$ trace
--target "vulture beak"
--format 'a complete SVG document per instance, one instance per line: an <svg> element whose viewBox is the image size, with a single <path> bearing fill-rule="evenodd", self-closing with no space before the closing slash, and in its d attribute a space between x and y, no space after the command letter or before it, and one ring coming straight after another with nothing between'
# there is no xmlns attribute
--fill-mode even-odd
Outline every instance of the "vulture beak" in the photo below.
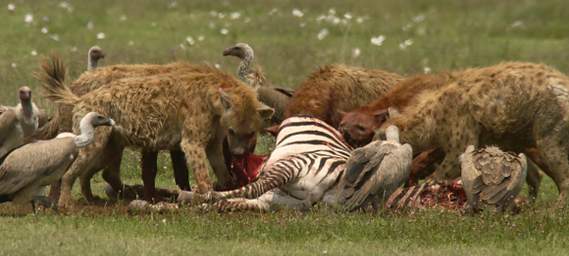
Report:
<svg viewBox="0 0 569 256"><path fill-rule="evenodd" d="M107 119L109 120L109 125L111 126L115 126L116 124L116 122L111 118Z"/></svg>
<svg viewBox="0 0 569 256"><path fill-rule="evenodd" d="M226 48L223 52L223 56L233 55L232 54L233 47L229 47L231 48Z"/></svg>

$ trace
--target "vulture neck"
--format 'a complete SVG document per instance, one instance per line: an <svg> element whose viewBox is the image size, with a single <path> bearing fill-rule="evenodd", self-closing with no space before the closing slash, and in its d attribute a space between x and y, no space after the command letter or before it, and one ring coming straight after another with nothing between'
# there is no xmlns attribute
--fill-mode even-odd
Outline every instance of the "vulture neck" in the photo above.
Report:
<svg viewBox="0 0 569 256"><path fill-rule="evenodd" d="M83 118L80 123L80 128L81 134L76 137L74 139L76 146L80 148L88 145L93 142L95 131L95 129L91 123L91 122L90 118Z"/></svg>
<svg viewBox="0 0 569 256"><path fill-rule="evenodd" d="M245 82L248 82L247 74L248 76L252 71L251 72L251 67L253 64L254 60L254 56L253 52L246 50L240 64L238 68L238 74L241 80Z"/></svg>
<svg viewBox="0 0 569 256"><path fill-rule="evenodd" d="M24 118L28 120L32 118L33 116L33 104L30 98L25 100L21 100L21 106L24 117Z"/></svg>
<svg viewBox="0 0 569 256"><path fill-rule="evenodd" d="M92 70L96 68L97 66L97 64L98 60L92 57L90 53L88 56L88 63L87 70Z"/></svg>
<svg viewBox="0 0 569 256"><path fill-rule="evenodd" d="M386 140L388 141L400 143L399 134L399 130L396 126L390 125L386 130Z"/></svg>

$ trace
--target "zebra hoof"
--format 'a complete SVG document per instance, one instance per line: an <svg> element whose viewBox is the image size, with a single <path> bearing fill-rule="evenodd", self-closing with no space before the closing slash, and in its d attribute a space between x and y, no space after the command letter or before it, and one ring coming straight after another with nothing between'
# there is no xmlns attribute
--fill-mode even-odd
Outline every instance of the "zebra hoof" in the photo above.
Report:
<svg viewBox="0 0 569 256"><path fill-rule="evenodd" d="M195 200L194 197L194 192L188 191L180 191L177 198L177 202L181 203L190 204Z"/></svg>

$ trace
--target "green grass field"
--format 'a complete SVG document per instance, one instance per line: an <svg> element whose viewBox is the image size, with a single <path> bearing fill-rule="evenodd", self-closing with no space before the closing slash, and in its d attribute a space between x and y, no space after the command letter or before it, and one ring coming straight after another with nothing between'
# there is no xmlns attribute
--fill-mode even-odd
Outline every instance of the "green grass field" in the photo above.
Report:
<svg viewBox="0 0 569 256"><path fill-rule="evenodd" d="M319 1L180 1L120 1L114 0L82 1L62 1L0 0L0 89L0 105L17 103L16 90L21 85L38 86L32 75L38 68L40 59L51 52L61 54L70 69L70 80L85 70L87 49L96 43L108 53L103 65L119 63L165 63L177 60L216 64L228 72L234 72L238 60L221 57L221 51L236 42L251 43L268 78L276 84L294 87L320 64L339 63L380 68L405 74L489 65L506 60L543 62L569 74L569 4L564 0L505 0L501 1L471 0L436 0L400 1L378 0L344 1L337 0ZM283 212L267 214L204 214L194 210L185 210L176 214L150 215L127 215L122 206L111 206L95 213L87 207L77 213L60 215L51 213L14 217L0 217L0 255L156 255L160 254L217 255L392 255L516 255L525 254L564 255L569 248L569 224L567 212L551 208L558 193L550 179L545 177L538 202L514 216L487 213L473 217L434 210L402 214L338 214L321 208L308 213ZM128 152L122 166L123 178L128 183L141 183L137 152ZM160 186L174 187L169 159L161 155L158 182ZM41 106L49 109L51 104L41 98L41 90L37 90L33 98ZM101 195L103 182L98 175L94 181L95 192Z"/></svg>

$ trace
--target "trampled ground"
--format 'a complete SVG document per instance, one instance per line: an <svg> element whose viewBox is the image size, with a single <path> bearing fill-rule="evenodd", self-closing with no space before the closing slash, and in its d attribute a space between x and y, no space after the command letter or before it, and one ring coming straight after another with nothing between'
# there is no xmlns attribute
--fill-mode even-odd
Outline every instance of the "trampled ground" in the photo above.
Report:
<svg viewBox="0 0 569 256"><path fill-rule="evenodd" d="M52 52L60 53L70 68L70 80L86 68L86 50L96 43L108 53L103 65L118 63L163 63L179 60L210 63L233 73L238 61L222 57L220 51L236 42L251 43L268 78L276 84L294 87L320 64L337 63L374 67L407 74L489 65L506 60L542 62L553 66L565 73L569 72L569 30L567 26L569 4L562 0L509 0L501 1L447 0L403 1L373 0L351 1L158 1L58 1L0 0L0 104L13 104L17 101L15 89L24 84L39 88L31 73L38 69L40 58ZM550 179L545 177L538 202L517 216L488 214L472 217L432 210L410 214L338 214L321 208L309 213L282 212L269 214L203 214L195 210L185 210L176 214L132 216L124 213L124 208L111 206L95 212L89 207L67 215L47 213L22 217L0 217L0 255L77 255L141 255L174 254L215 255L220 254L251 255L374 255L399 254L456 255L565 254L569 246L569 224L567 211L552 209L557 192ZM138 153L131 151L123 162L122 172L126 183L140 183ZM173 187L169 158L160 157L159 185ZM41 90L35 90L34 100L48 109L51 104L41 98ZM98 175L94 181L94 191L102 196L102 180ZM266 153L266 144L257 149Z"/></svg>

